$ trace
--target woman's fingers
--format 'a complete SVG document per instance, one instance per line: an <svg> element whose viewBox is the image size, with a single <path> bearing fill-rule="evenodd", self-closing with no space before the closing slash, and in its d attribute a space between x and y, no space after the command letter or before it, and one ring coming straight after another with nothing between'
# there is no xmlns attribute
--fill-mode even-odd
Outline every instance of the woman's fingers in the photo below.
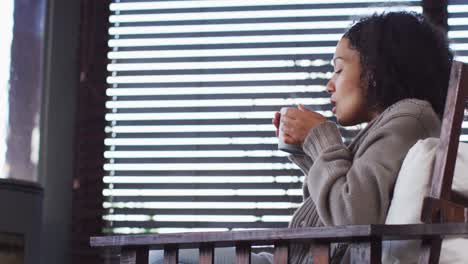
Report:
<svg viewBox="0 0 468 264"><path fill-rule="evenodd" d="M291 144L295 145L297 144L301 144L301 142L297 139L296 139L292 136L288 134L284 134L283 139L286 144Z"/></svg>
<svg viewBox="0 0 468 264"><path fill-rule="evenodd" d="M284 113L283 113L282 117L288 117L292 119L296 119L296 118L300 111L296 108L288 108L286 112Z"/></svg>
<svg viewBox="0 0 468 264"><path fill-rule="evenodd" d="M302 144L309 131L314 127L326 121L325 117L318 113L305 108L302 104L297 108L289 108L286 112L281 115L282 133L285 134L284 138L284 142L288 144ZM277 120L275 113L275 118L272 122L277 128L277 132L278 134L279 121L279 117Z"/></svg>
<svg viewBox="0 0 468 264"><path fill-rule="evenodd" d="M295 141L297 136L297 130L296 126L292 125L288 125L287 123L283 123L282 130L283 134L285 138L290 138L290 139Z"/></svg>
<svg viewBox="0 0 468 264"><path fill-rule="evenodd" d="M278 137L279 133L279 129L280 117L280 113L278 112L276 112L273 119L272 120L272 124L275 126L276 130L275 132L277 137Z"/></svg>
<svg viewBox="0 0 468 264"><path fill-rule="evenodd" d="M279 112L275 112L274 119L273 118L273 123L276 128L279 128L280 119L280 115L281 116Z"/></svg>
<svg viewBox="0 0 468 264"><path fill-rule="evenodd" d="M281 123L282 121L283 125L287 125L291 123L295 122L296 119L289 117L291 116L282 115L281 118Z"/></svg>
<svg viewBox="0 0 468 264"><path fill-rule="evenodd" d="M298 108L291 108L282 116L285 116L295 120L299 120L304 121L310 119L318 118L322 117L322 115L314 111L308 109L301 105L300 104Z"/></svg>

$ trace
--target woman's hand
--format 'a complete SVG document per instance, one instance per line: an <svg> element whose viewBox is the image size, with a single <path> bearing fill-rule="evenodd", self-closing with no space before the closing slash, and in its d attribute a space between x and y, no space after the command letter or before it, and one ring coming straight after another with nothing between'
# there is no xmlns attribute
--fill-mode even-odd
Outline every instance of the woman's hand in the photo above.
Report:
<svg viewBox="0 0 468 264"><path fill-rule="evenodd" d="M282 128L284 135L284 142L288 144L293 144L302 145L304 141L310 130L318 125L327 121L327 119L322 115L316 112L306 109L301 103L296 110L296 108L290 108L286 113L281 116ZM280 113L276 113L274 121L276 120L276 115Z"/></svg>

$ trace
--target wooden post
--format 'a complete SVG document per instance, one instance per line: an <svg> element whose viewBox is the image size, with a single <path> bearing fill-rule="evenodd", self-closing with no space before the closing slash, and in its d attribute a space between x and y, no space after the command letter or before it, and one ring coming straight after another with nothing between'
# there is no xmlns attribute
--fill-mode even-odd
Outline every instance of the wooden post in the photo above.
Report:
<svg viewBox="0 0 468 264"><path fill-rule="evenodd" d="M289 248L288 243L275 243L274 252L274 264L287 264L288 262L288 252Z"/></svg>
<svg viewBox="0 0 468 264"><path fill-rule="evenodd" d="M439 262L440 255L442 242L442 238L438 237L440 238L433 238L423 239L422 244L422 251L419 260L419 264L438 264Z"/></svg>
<svg viewBox="0 0 468 264"><path fill-rule="evenodd" d="M175 246L166 246L164 249L164 264L178 264L178 248Z"/></svg>
<svg viewBox="0 0 468 264"><path fill-rule="evenodd" d="M354 243L350 246L351 256L351 263L356 264L365 263L369 263L373 264L377 263L381 263L382 243L381 239L374 238L369 242Z"/></svg>
<svg viewBox="0 0 468 264"><path fill-rule="evenodd" d="M149 248L147 247L123 247L121 251L120 260L120 264L148 264L149 254Z"/></svg>
<svg viewBox="0 0 468 264"><path fill-rule="evenodd" d="M250 244L238 244L236 247L236 264L248 264L252 263L250 262L251 258L250 259L251 248Z"/></svg>
<svg viewBox="0 0 468 264"><path fill-rule="evenodd" d="M214 262L214 249L213 245L205 245L207 244L200 246L199 251L199 263L202 264L213 264Z"/></svg>
<svg viewBox="0 0 468 264"><path fill-rule="evenodd" d="M330 244L328 243L315 243L310 246L310 253L313 259L313 263L316 264L328 264L330 260Z"/></svg>

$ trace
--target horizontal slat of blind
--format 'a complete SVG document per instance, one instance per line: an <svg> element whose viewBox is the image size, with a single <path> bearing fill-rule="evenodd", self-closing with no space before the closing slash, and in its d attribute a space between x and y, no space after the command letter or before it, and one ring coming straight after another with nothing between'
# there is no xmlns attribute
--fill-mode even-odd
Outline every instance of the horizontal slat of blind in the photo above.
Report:
<svg viewBox="0 0 468 264"><path fill-rule="evenodd" d="M301 103L333 120L325 85L332 73L330 62L336 43L355 17L377 11L390 10L387 4L391 2L401 9L421 12L420 1L329 1L307 0L275 1L269 0L247 1L219 0L181 1L138 1L122 0L111 5L113 26L110 30L109 75L107 127L106 176L104 180L109 187L102 192L109 200L103 205L109 212L103 217L110 225L106 232L127 233L162 232L192 228L196 230L211 228L220 229L285 227L293 212L301 202L303 176L300 170L288 160L286 154L278 150L271 119L282 106L293 106ZM344 141L356 134L360 127L343 130Z"/></svg>
<svg viewBox="0 0 468 264"><path fill-rule="evenodd" d="M203 222L193 221L189 222L177 221L161 221L156 219L148 218L143 218L142 221L137 221L117 220L113 221L114 233L118 228L135 227L141 228L145 229L141 232L147 232L147 229L160 228L166 229L167 227L174 228L227 228L231 229L234 225L237 228L253 228L257 229L262 228L277 228L284 227L287 223L287 221L275 222L267 222L253 217L244 222L237 221L225 222L209 221ZM225 216L225 218L229 218L231 216ZM183 215L179 217L183 219ZM191 216L187 216L188 219Z"/></svg>
<svg viewBox="0 0 468 264"><path fill-rule="evenodd" d="M216 183L212 184L202 183L197 184L189 183L185 184L179 183L164 183L147 184L149 183L141 184L114 184L114 189L137 189L141 190L148 189L194 189L205 188L209 190L212 189L282 189L282 190L291 188L296 189L301 187L303 183L290 184L292 183L255 183L246 182L242 183ZM247 178L243 181L248 181L249 179Z"/></svg>
<svg viewBox="0 0 468 264"><path fill-rule="evenodd" d="M118 208L113 210L113 214L120 215L127 215L131 214L142 215L152 215L156 210L159 214L168 215L183 215L181 214L190 215L198 214L203 215L208 215L212 214L217 215L227 215L225 216L234 215L292 215L295 208L285 209L270 208L268 209L235 209L231 208L223 209L198 209L200 208L192 209L146 209L124 208Z"/></svg>
<svg viewBox="0 0 468 264"><path fill-rule="evenodd" d="M186 177L184 176L191 177L212 177L210 176L221 177L226 176L225 178L233 177L250 176L272 176L276 177L281 176L302 176L299 170L271 170L267 171L255 170L236 170L238 171L227 170L209 171L197 170L195 171L110 171L108 176L128 176L135 177L142 176L140 177L153 176L158 177L162 176L166 177ZM178 181L175 178L174 181ZM196 182L196 179L193 181Z"/></svg>
<svg viewBox="0 0 468 264"><path fill-rule="evenodd" d="M118 196L114 195L112 201L113 202L154 202L152 201L171 202L175 201L184 202L191 202L195 201L200 202L230 202L234 201L241 202L286 202L284 201L297 203L302 201L302 197L298 195L294 196L277 195L273 196L269 195L260 195L262 196L254 195L237 196L229 195L198 196L189 196L191 197L183 196L157 196L157 197L149 195L147 196L136 195ZM159 212L156 209L155 214Z"/></svg>
<svg viewBox="0 0 468 264"><path fill-rule="evenodd" d="M234 7L239 7L252 9L252 7L258 6L271 8L277 6L281 7L286 6L293 7L301 5L313 5L334 4L338 4L340 5L362 3L367 6L371 2L366 0L290 0L287 2L282 2L274 0L254 1L240 1L230 0L208 1L158 1L160 2L144 0L122 0L117 3L111 4L111 11L134 10L162 10L177 9L192 8L196 9L205 8ZM383 3L388 2L388 0L374 0L373 3ZM416 1L400 0L399 3L408 2L418 2Z"/></svg>

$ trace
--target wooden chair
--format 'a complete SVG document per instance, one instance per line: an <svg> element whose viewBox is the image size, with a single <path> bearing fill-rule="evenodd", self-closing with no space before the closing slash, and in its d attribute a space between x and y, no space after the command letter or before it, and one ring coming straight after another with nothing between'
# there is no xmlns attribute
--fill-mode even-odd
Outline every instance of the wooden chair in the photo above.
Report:
<svg viewBox="0 0 468 264"><path fill-rule="evenodd" d="M90 243L92 247L115 247L121 249L120 263L135 264L148 264L149 249L164 249L164 264L175 264L178 260L178 248L199 248L200 252L199 263L208 264L214 263L214 247L236 246L236 263L242 264L250 262L251 245L274 245L274 264L288 263L288 244L293 243L306 243L310 245L310 251L315 263L329 263L330 243L343 242L350 243L352 263L381 263L382 240L405 240L422 239L422 251L419 264L438 263L441 249L442 238L447 235L468 235L468 200L463 198L460 194L452 193L451 189L462 122L464 115L465 96L468 95L468 65L458 62L453 62L441 133L441 140L437 151L430 192L424 200L422 216L423 224L401 225L362 225L291 229L286 228L280 229L218 232L181 233L157 235L136 235L91 237Z"/></svg>
<svg viewBox="0 0 468 264"><path fill-rule="evenodd" d="M464 118L465 103L468 92L468 65L455 61L452 65L449 84L440 137L440 143L436 152L435 163L431 181L432 182L430 192L425 198L423 206L422 221L426 223L435 223L468 222L468 201L459 194L452 191L452 184L458 148L462 122ZM421 256L420 263L438 263L442 242L442 238L423 239L423 251Z"/></svg>

